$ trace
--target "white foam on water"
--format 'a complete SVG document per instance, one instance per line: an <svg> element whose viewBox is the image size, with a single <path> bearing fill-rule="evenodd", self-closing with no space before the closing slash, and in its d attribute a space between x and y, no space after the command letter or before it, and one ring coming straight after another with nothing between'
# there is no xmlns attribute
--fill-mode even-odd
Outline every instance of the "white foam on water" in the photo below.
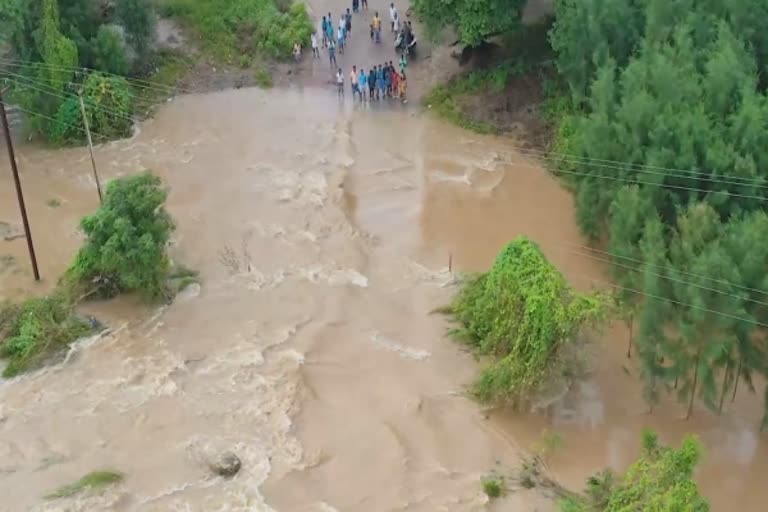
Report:
<svg viewBox="0 0 768 512"><path fill-rule="evenodd" d="M390 338L387 337L378 332L374 332L371 336L370 339L374 344L388 350L396 353L402 357L408 359L419 361L425 360L431 356L431 353L425 350L421 350L407 347Z"/></svg>

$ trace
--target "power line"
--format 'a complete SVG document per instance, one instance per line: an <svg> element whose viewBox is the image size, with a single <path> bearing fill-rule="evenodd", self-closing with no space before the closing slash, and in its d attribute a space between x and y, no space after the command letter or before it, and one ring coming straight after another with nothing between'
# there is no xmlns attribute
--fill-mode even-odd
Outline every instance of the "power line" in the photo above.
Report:
<svg viewBox="0 0 768 512"><path fill-rule="evenodd" d="M649 271L646 269L618 263L609 259L601 258L588 254L571 250L570 253L607 263L641 273L646 272L666 280L692 286L701 289L748 302L752 302L764 306L768 306L768 302L758 300L728 292L689 281L679 279L666 275Z"/></svg>
<svg viewBox="0 0 768 512"><path fill-rule="evenodd" d="M722 174L716 177L712 176L713 172L652 165L615 160L580 156L570 154L521 148L516 145L516 151L529 156L554 160L558 160L585 165L589 167L622 170L633 170L647 174L684 179L695 179L739 186L752 186L760 188L768 188L768 183L761 181L759 177L754 178ZM194 92L175 86L171 86L146 80L131 78L112 73L100 71L84 67L68 67L56 66L45 63L14 59L0 58L0 62L4 62L16 65L31 65L50 69L77 72L84 71L94 72L121 78L141 85L141 87L169 92L181 91L187 93ZM677 186L651 183L660 186L675 187ZM739 195L739 197L751 197L744 195ZM691 191L695 189L685 188ZM657 172L647 170L652 169Z"/></svg>
<svg viewBox="0 0 768 512"><path fill-rule="evenodd" d="M85 67L65 67L52 65L47 63L16 59L0 58L0 63L19 66L35 66L41 68L62 71L70 71L74 73L81 72L98 73L104 75L123 79L140 87L147 89L153 89L159 92L162 91L167 94L173 93L179 91L189 94L194 92L177 86L173 86L136 78L131 78L126 76Z"/></svg>
<svg viewBox="0 0 768 512"><path fill-rule="evenodd" d="M768 328L768 324L764 323L752 318L743 317L708 308L679 301L669 298L648 293L631 288L622 286L599 279L580 274L575 276L583 279L587 279L593 282L620 289L644 296L661 300L698 310L714 314L736 320L747 322L759 326Z"/></svg>
<svg viewBox="0 0 768 512"><path fill-rule="evenodd" d="M33 79L5 71L5 73L19 77L16 79L8 79L9 82L16 84L21 87L27 88L65 100L76 98L78 96L72 93L60 92L44 83ZM93 109L108 113L112 115L129 121L133 123L135 121L133 117L105 106L88 102L88 106ZM38 87L27 83L20 82L19 79L26 80L33 83L38 84Z"/></svg>
<svg viewBox="0 0 768 512"><path fill-rule="evenodd" d="M691 169L680 169L621 161L596 158L539 150L531 148L523 148L518 145L513 144L516 151L524 154L543 155L538 158L558 160L595 167L623 170L627 169L650 174L688 179L699 179L703 181L729 182L728 180L734 180L733 185L743 185L738 180L744 180L744 186L751 185L751 181L759 180L759 176L754 178L741 176L727 175L720 175L718 179L711 177L712 171L698 171ZM651 172L646 169L650 169L667 172ZM768 183L762 183L760 187L768 187ZM698 175L705 176L700 178L693 178ZM591 162L599 162L597 164Z"/></svg>
<svg viewBox="0 0 768 512"><path fill-rule="evenodd" d="M590 247L579 246L574 247L581 247L591 252L597 252L608 256L642 264L652 268L656 268L685 275L720 284L725 284L744 291L754 293L758 293L768 295L768 290L761 290L723 280L681 270L671 267L649 263L643 260L627 256L617 254ZM764 305L768 305L767 303L754 299L751 301ZM639 270L640 267L634 267ZM614 264L617 263L610 261Z"/></svg>
<svg viewBox="0 0 768 512"><path fill-rule="evenodd" d="M642 181L632 178L597 175L582 172L568 171L558 169L552 172L581 176L590 177L598 179L604 179L628 183L644 184L651 186L656 186L662 188L669 188L690 191L700 193L706 195L710 194L725 193L730 196L761 201L767 201L768 197L764 197L752 195L734 193L726 190L708 190L669 184ZM540 169L540 167L536 167L515 162L508 162L515 165L535 169Z"/></svg>

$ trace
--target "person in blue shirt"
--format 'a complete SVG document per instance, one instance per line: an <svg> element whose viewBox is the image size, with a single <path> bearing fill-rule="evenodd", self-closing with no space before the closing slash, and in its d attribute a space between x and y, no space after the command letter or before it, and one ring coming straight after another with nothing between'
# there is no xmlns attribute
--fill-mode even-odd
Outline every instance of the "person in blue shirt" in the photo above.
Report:
<svg viewBox="0 0 768 512"><path fill-rule="evenodd" d="M324 15L322 18L321 27L321 32L322 42L324 49L327 45L327 27L328 23L326 18Z"/></svg>
<svg viewBox="0 0 768 512"><path fill-rule="evenodd" d="M358 81L358 90L360 97L360 101L364 101L366 97L366 91L368 87L367 82L369 78L362 67L359 72Z"/></svg>
<svg viewBox="0 0 768 512"><path fill-rule="evenodd" d="M332 18L330 12L327 17L326 37L329 42L331 41L335 41L335 29Z"/></svg>

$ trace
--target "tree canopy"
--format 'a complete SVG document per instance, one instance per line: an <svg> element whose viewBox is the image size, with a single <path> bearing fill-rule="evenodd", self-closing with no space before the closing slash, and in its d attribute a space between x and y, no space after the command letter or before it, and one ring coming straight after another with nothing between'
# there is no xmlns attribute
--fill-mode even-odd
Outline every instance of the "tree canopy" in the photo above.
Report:
<svg viewBox="0 0 768 512"><path fill-rule="evenodd" d="M111 296L121 292L137 292L151 299L163 298L167 292L167 283L170 264L166 250L174 225L164 208L167 193L158 177L148 172L112 181L107 187L103 205L93 214L83 219L81 225L87 237L67 275L69 281L89 295Z"/></svg>
<svg viewBox="0 0 768 512"><path fill-rule="evenodd" d="M616 478L609 472L604 472L589 479L587 493L583 498L574 497L566 499L561 505L561 511L567 512L709 512L709 505L706 499L701 496L693 479L693 472L701 456L701 450L696 438L686 437L679 448L664 447L659 444L657 436L653 432L647 431L643 435L643 450L640 456L620 478Z"/></svg>
<svg viewBox="0 0 768 512"><path fill-rule="evenodd" d="M767 373L760 320L766 316L768 252L757 241L767 230L765 208L768 192L768 106L766 92L766 33L756 28L755 14L765 12L768 4L757 0L556 0L556 23L550 34L558 68L578 109L565 121L555 146L568 149L567 169L576 194L577 220L584 233L595 240L608 234L608 249L625 319L630 324L638 318L638 346L647 399L654 403L661 389L675 390L691 414L695 397L711 409L721 410L727 390L734 390L741 378L751 389L753 373Z"/></svg>
<svg viewBox="0 0 768 512"><path fill-rule="evenodd" d="M498 400L516 403L530 402L546 388L561 381L567 361L564 354L567 345L573 343L581 328L601 317L603 302L601 297L579 294L573 291L560 273L545 257L537 245L524 237L519 237L508 244L498 255L490 271L473 277L466 283L457 297L453 309L457 319L462 323L471 343L482 353L494 356L494 362L480 375L474 391L481 400Z"/></svg>
<svg viewBox="0 0 768 512"><path fill-rule="evenodd" d="M447 25L451 25L455 27L463 43L472 46L476 46L491 36L498 35L514 30L520 25L522 10L525 4L525 0L414 0L415 9L430 31L435 33Z"/></svg>

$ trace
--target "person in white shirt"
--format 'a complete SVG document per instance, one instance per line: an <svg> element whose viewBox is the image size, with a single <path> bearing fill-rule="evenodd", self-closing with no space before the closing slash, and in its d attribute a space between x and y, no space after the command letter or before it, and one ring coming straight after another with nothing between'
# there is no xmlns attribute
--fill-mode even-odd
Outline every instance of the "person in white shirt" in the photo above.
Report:
<svg viewBox="0 0 768 512"><path fill-rule="evenodd" d="M344 76L341 68L339 68L336 75L336 79L338 90L339 97L340 96L344 96Z"/></svg>
<svg viewBox="0 0 768 512"><path fill-rule="evenodd" d="M319 52L317 36L316 32L311 33L311 45L313 53L313 57L315 58L319 58Z"/></svg>
<svg viewBox="0 0 768 512"><path fill-rule="evenodd" d="M392 2L389 7L391 26L391 31L395 33L395 24L396 20L398 17L398 13L396 8Z"/></svg>

